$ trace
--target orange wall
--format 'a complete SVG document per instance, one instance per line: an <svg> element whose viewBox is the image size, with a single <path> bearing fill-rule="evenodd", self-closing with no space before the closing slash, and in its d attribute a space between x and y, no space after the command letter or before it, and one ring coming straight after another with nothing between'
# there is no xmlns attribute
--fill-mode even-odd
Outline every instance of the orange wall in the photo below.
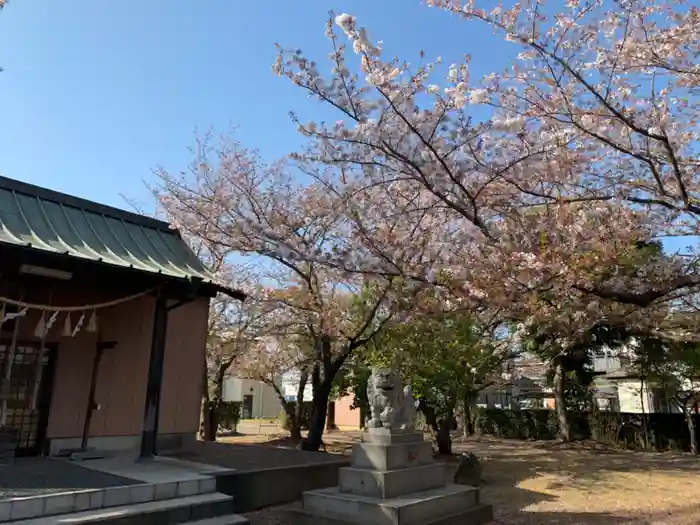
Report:
<svg viewBox="0 0 700 525"><path fill-rule="evenodd" d="M360 412L359 408L354 410L350 408L354 401L354 394L350 394L335 400L335 424L340 428L348 427L346 428L360 429L363 425L360 420Z"/></svg>
<svg viewBox="0 0 700 525"><path fill-rule="evenodd" d="M90 437L140 435L142 428L155 299L147 296L114 307L97 311L100 338L104 341L117 341L117 346L104 352L97 378L95 397L101 409L93 413L90 430ZM194 433L198 430L208 312L208 299L201 298L193 302L181 306L169 312L160 412L159 433ZM85 331L90 313L88 313L82 331L73 338L61 336L66 315L61 314L47 336L47 342L58 343L54 383L47 432L47 438L79 437L82 433L95 351L97 335ZM54 292L52 304L66 306L98 303L107 300L88 292L79 297L65 292ZM30 310L30 315L21 319L19 341L38 341L33 333L40 318L39 312ZM49 304L46 292L24 296L26 301L41 304ZM71 320L73 327L81 314L72 314ZM6 291L0 280L0 292L3 296Z"/></svg>
<svg viewBox="0 0 700 525"><path fill-rule="evenodd" d="M154 299L149 296L102 311L98 311L100 338L104 341L117 341L117 346L104 352L97 377L95 396L96 402L102 407L92 415L90 436L119 436L137 434L141 431L150 345ZM83 332L75 338L58 338L56 369L47 436L51 438L79 436L82 432L97 337L93 334Z"/></svg>
<svg viewBox="0 0 700 525"><path fill-rule="evenodd" d="M155 298L146 297L113 308L98 314L101 338L105 341L118 341L117 346L104 352L97 379L96 403L102 407L92 415L90 436L120 436L140 434L142 428ZM198 429L208 310L208 300L201 299L173 310L169 313L159 420L159 433L193 433ZM52 438L81 436L84 420L96 339L94 334L82 333L74 338L60 338L47 436Z"/></svg>
<svg viewBox="0 0 700 525"><path fill-rule="evenodd" d="M207 299L201 299L195 302L184 305L170 312L168 322L168 333L166 341L166 357L164 366L163 389L161 396L159 427L159 433L195 433L199 430L200 413L203 385L209 304Z"/></svg>

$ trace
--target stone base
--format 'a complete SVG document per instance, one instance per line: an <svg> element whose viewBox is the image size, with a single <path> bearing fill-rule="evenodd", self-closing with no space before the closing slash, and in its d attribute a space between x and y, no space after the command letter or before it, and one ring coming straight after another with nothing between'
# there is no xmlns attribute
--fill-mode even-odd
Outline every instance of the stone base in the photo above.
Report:
<svg viewBox="0 0 700 525"><path fill-rule="evenodd" d="M402 443L416 443L425 441L421 432L409 431L399 431L380 428L372 428L364 431L361 438L363 443L367 443L387 446Z"/></svg>
<svg viewBox="0 0 700 525"><path fill-rule="evenodd" d="M363 468L347 467L339 469L339 489L341 493L386 499L394 498L445 486L446 476L444 463L434 463L425 465L386 471L381 471Z"/></svg>
<svg viewBox="0 0 700 525"><path fill-rule="evenodd" d="M489 505L479 505L465 512L426 523L425 525L484 525L490 523L493 519L493 508ZM352 523L331 518L315 516L298 510L283 511L280 517L284 519L283 523L290 525L348 525Z"/></svg>
<svg viewBox="0 0 700 525"><path fill-rule="evenodd" d="M303 496L303 514L310 518L309 523L322 524L321 519L329 519L346 524L387 525L475 525L487 523L492 519L492 507L479 504L479 489L472 487L448 485L442 487L414 493L404 496L385 499L343 493L336 487L306 492Z"/></svg>
<svg viewBox="0 0 700 525"><path fill-rule="evenodd" d="M381 471L387 471L433 464L434 463L432 443L424 441L401 443L390 445L375 444L366 442L353 444L353 467L375 469Z"/></svg>

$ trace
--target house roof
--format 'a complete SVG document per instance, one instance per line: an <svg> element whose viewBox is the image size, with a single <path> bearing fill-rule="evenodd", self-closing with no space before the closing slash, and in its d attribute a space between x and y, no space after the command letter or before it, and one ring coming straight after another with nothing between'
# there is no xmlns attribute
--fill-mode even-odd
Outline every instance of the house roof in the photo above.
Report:
<svg viewBox="0 0 700 525"><path fill-rule="evenodd" d="M640 374L638 370L631 366L624 366L616 370L606 373L603 377L610 381L639 378Z"/></svg>
<svg viewBox="0 0 700 525"><path fill-rule="evenodd" d="M243 299L244 293L221 286L192 251L177 230L173 229L165 222L0 176L0 243L35 249L50 253L149 273L171 278L201 282L239 299Z"/></svg>
<svg viewBox="0 0 700 525"><path fill-rule="evenodd" d="M513 360L514 369L518 371L520 375L535 380L542 380L546 377L548 369L548 365L538 357L534 356L529 356L527 357L520 357Z"/></svg>

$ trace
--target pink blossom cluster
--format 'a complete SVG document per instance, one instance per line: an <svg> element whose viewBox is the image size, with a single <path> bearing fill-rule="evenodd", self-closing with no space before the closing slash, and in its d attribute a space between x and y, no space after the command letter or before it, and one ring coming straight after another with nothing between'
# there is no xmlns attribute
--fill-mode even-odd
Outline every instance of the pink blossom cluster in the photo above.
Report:
<svg viewBox="0 0 700 525"><path fill-rule="evenodd" d="M514 63L479 80L470 74L470 56L445 68L442 59L414 64L384 57L382 42L372 40L356 18L347 14L330 17L326 26L331 73L298 50L288 51L281 47L272 70L338 113L336 122L305 121L292 115L307 144L283 162L270 165L234 140L200 142L190 171L182 176L161 171L159 195L175 226L228 251L264 257L271 262L271 294L283 326L320 330L346 342L358 329L353 297L370 286L382 300L368 307L377 318L414 311L416 307L465 308L529 322L545 323L568 337L606 319L657 331L672 317L668 306L700 285L695 254L637 257L634 246L659 238L697 233L700 210L700 104L700 9L681 0L567 1L563 9L554 13L539 0L482 10L474 1L427 0L427 4L472 22L486 24L521 49ZM471 116L474 105L488 108L490 118L478 120ZM357 70L346 59L349 53L360 56Z"/></svg>

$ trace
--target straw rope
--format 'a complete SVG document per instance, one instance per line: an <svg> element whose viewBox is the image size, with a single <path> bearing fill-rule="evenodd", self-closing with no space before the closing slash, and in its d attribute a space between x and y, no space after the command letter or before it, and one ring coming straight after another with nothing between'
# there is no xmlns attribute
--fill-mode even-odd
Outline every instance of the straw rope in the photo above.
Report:
<svg viewBox="0 0 700 525"><path fill-rule="evenodd" d="M161 287L154 287L147 290L121 298L102 303L79 306L54 306L30 303L25 302L4 297L0 297L0 302L27 309L54 312L78 312L88 310L93 310L105 308L117 305L148 295Z"/></svg>

